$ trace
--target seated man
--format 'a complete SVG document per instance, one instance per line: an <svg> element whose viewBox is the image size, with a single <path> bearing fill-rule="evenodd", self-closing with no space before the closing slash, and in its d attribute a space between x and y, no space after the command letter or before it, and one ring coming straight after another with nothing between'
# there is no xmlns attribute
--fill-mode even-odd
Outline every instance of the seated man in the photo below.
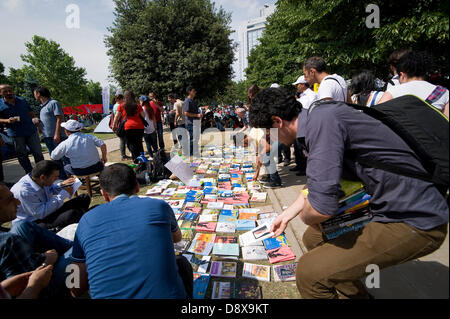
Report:
<svg viewBox="0 0 450 319"><path fill-rule="evenodd" d="M70 159L71 164L65 166L64 168L68 175L72 175L83 176L97 173L102 171L107 160L107 151L106 144L100 139L93 135L81 133L82 124L74 120L70 120L61 124L68 138L56 147L51 154L51 158L54 160L59 160L65 156ZM96 147L100 147L102 154L102 159L101 161Z"/></svg>
<svg viewBox="0 0 450 319"><path fill-rule="evenodd" d="M89 196L84 194L70 200L65 203L65 200L71 198L73 194L73 188L69 183L70 187L62 188L53 183L58 179L60 168L60 164L53 161L42 161L37 164L30 174L21 178L11 189L16 199L20 200L21 204L18 211L17 216L13 223L22 220L34 222L45 228L57 231L71 224L78 223L82 215L88 210L91 200Z"/></svg>
<svg viewBox="0 0 450 319"><path fill-rule="evenodd" d="M15 285L13 282L18 278L12 279L16 276L34 271L46 270L46 272L53 271L52 279L47 287L41 291L40 297L53 297L63 296L68 291L65 285L66 267L69 263L67 258L71 252L72 242L62 238L32 222L26 221L20 221L13 224L11 231L0 227L0 281L9 294L16 295L8 289ZM9 189L4 185L0 184L0 225L12 221L16 216L20 201L16 199ZM35 297L35 293L43 288L43 286L35 287L28 287L30 291L26 292L22 297ZM46 267L51 264L54 267ZM33 282L28 283L33 286ZM7 279L12 280L4 282Z"/></svg>
<svg viewBox="0 0 450 319"><path fill-rule="evenodd" d="M134 171L126 164L115 164L106 168L100 175L101 191L107 203L93 209L81 219L75 235L72 259L80 270L80 289L72 289L72 294L75 298L89 289L92 299L182 299L193 296L193 274L191 264L182 256L176 258L173 243L181 240L181 233L172 210L168 204L161 200L134 196L139 192L139 186Z"/></svg>
<svg viewBox="0 0 450 319"><path fill-rule="evenodd" d="M444 197L433 184L417 179L362 165L352 156L348 156L349 149L361 157L367 157L402 166L421 172L426 172L413 150L396 134L388 127L379 121L340 102L332 102L326 105L318 105L309 113L306 122L306 145L309 151L307 171L309 193L305 198L303 194L273 222L272 229L277 237L285 230L289 221L299 215L303 222L310 226L302 237L308 252L299 259L296 275L297 286L303 298L370 297L360 279L366 276L366 266L375 264L381 269L424 256L438 249L446 238L449 210ZM338 214L338 205L341 177L353 176L362 181L370 197L370 205L374 218L362 229L346 233L335 239L327 241L320 230L320 224ZM277 128L279 141L290 146L296 139L299 113L301 106L290 93L279 89L268 89L260 91L253 101L250 117L252 127Z"/></svg>

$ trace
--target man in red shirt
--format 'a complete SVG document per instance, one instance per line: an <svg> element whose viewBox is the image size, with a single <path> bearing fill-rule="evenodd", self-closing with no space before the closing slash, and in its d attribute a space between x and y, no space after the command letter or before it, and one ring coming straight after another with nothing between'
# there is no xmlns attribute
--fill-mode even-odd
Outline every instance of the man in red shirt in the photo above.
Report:
<svg viewBox="0 0 450 319"><path fill-rule="evenodd" d="M164 149L165 147L163 135L162 114L164 111L163 103L157 99L155 93L151 92L150 91L149 96L151 100L150 104L154 112L156 118L157 128L157 133L159 144L159 149Z"/></svg>

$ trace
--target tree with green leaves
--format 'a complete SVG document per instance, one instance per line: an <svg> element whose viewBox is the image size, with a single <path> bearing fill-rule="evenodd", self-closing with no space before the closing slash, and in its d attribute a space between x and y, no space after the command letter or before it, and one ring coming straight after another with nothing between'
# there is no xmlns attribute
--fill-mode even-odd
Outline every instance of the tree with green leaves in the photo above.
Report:
<svg viewBox="0 0 450 319"><path fill-rule="evenodd" d="M8 81L7 77L3 74L5 70L4 66L0 61L0 84L4 84L8 82Z"/></svg>
<svg viewBox="0 0 450 319"><path fill-rule="evenodd" d="M329 1L325 0L305 1L279 0L274 14L268 19L268 23L258 46L250 53L249 66L246 72L248 80L264 87L274 82L288 86L302 73L302 63L311 56L322 56L329 66L330 72L335 72L349 78L356 72L362 69L370 69L380 78L387 79L389 70L386 60L392 51L402 48L410 48L414 50L426 50L432 53L436 62L435 68L444 76L449 76L447 48L449 36L448 0L427 0L397 1L381 0L376 2L380 10L380 28L367 28L366 20L372 12L366 12L367 3L355 0L343 0Z"/></svg>
<svg viewBox="0 0 450 319"><path fill-rule="evenodd" d="M109 28L111 35L107 36L105 41L111 61L111 68L113 76L123 89L131 89L138 94L148 94L151 89L161 98L166 96L170 92L174 92L183 98L186 94L186 87L192 85L197 88L199 100L213 99L216 95L224 92L232 73L231 65L233 61L233 45L229 37L231 33L229 24L231 20L230 15L221 8L217 9L210 0L115 0L116 7L113 27Z"/></svg>

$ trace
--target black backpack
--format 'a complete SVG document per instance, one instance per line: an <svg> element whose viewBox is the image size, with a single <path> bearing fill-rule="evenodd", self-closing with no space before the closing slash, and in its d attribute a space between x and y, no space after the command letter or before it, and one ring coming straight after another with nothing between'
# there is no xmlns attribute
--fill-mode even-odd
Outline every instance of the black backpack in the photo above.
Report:
<svg viewBox="0 0 450 319"><path fill-rule="evenodd" d="M170 159L163 148L155 153L152 161L151 170L150 178L155 181L159 181L164 179L168 179L172 175L171 171L166 168L165 166Z"/></svg>
<svg viewBox="0 0 450 319"><path fill-rule="evenodd" d="M379 120L390 128L405 141L408 145L415 153L427 172L426 173L410 170L403 167L381 162L375 159L365 158L354 158L362 165L375 168L380 169L405 176L420 179L435 184L444 196L449 186L449 120L437 109L428 103L413 95L405 95L381 104L376 105L370 108L363 106L351 104L346 105L362 111L372 117ZM321 104L334 103L336 102L322 102L312 106L312 108ZM313 110L310 108L309 113Z"/></svg>

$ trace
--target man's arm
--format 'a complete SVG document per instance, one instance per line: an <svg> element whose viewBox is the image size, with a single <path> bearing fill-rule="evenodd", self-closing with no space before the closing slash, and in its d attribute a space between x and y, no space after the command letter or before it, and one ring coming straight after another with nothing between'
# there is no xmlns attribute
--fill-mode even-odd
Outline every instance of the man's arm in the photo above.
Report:
<svg viewBox="0 0 450 319"><path fill-rule="evenodd" d="M447 103L444 107L442 111L444 115L448 118L449 118L449 103Z"/></svg>
<svg viewBox="0 0 450 319"><path fill-rule="evenodd" d="M65 200L71 197L70 193L65 190L61 190L60 193L52 197L47 201L45 201L41 198L37 194L34 190L25 190L21 191L18 197L21 202L22 209L29 215L37 219L43 219L47 216L54 212L58 209L63 205Z"/></svg>
<svg viewBox="0 0 450 319"><path fill-rule="evenodd" d="M196 118L201 119L202 117L202 115L200 113L198 114L188 112L184 112L185 116L193 118Z"/></svg>
<svg viewBox="0 0 450 319"><path fill-rule="evenodd" d="M53 140L54 138L55 143L59 144L61 140L60 136L61 130L61 124L63 121L63 116L61 115L56 115L56 128L54 136Z"/></svg>
<svg viewBox="0 0 450 319"><path fill-rule="evenodd" d="M180 229L179 228L174 232L172 232L172 234L173 242L176 243L180 242L182 238L182 234Z"/></svg>
<svg viewBox="0 0 450 319"><path fill-rule="evenodd" d="M380 104L381 104L388 101L393 99L393 98L392 94L388 91L386 91L383 95L379 102L377 103Z"/></svg>
<svg viewBox="0 0 450 319"><path fill-rule="evenodd" d="M102 154L102 162L105 164L107 161L107 148L106 144L104 144L100 147Z"/></svg>

